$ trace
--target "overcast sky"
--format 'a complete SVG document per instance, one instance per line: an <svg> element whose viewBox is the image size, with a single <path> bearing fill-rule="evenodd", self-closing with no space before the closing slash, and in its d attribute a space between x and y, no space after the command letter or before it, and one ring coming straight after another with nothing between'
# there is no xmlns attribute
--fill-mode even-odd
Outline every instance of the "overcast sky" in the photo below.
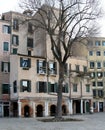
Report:
<svg viewBox="0 0 105 130"><path fill-rule="evenodd" d="M4 12L12 11L16 11L17 12L21 10L18 8L18 6L19 0L0 0L0 15ZM105 37L105 15L104 18L100 20L100 24L102 27L101 32L101 36L104 37ZM105 8L105 0L100 0L102 4L103 8Z"/></svg>

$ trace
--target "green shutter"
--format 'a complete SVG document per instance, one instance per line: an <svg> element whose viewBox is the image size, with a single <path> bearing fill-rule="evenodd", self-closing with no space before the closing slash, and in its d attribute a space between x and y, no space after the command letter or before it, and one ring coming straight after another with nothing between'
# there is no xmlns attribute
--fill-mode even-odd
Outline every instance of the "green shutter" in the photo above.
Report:
<svg viewBox="0 0 105 130"><path fill-rule="evenodd" d="M28 81L28 86L27 91L30 92L31 92L31 81Z"/></svg>
<svg viewBox="0 0 105 130"><path fill-rule="evenodd" d="M46 61L44 59L43 64L43 69L46 74Z"/></svg>
<svg viewBox="0 0 105 130"><path fill-rule="evenodd" d="M37 60L37 73L39 73L39 60Z"/></svg>
<svg viewBox="0 0 105 130"><path fill-rule="evenodd" d="M58 92L58 83L55 83L54 86L54 92Z"/></svg>
<svg viewBox="0 0 105 130"><path fill-rule="evenodd" d="M51 92L51 84L52 83L48 82L48 92Z"/></svg>
<svg viewBox="0 0 105 130"><path fill-rule="evenodd" d="M24 89L22 85L22 79L20 82L20 92L23 92Z"/></svg>
<svg viewBox="0 0 105 130"><path fill-rule="evenodd" d="M40 81L36 82L36 93L39 93L39 82Z"/></svg>
<svg viewBox="0 0 105 130"><path fill-rule="evenodd" d="M4 69L4 62L1 62L1 70L3 73Z"/></svg>
<svg viewBox="0 0 105 130"><path fill-rule="evenodd" d="M16 40L16 44L19 45L19 37L17 35Z"/></svg>
<svg viewBox="0 0 105 130"><path fill-rule="evenodd" d="M11 28L12 27L8 26L8 31L9 35L11 32Z"/></svg>
<svg viewBox="0 0 105 130"><path fill-rule="evenodd" d="M23 58L21 56L20 59L20 67L22 67Z"/></svg>
<svg viewBox="0 0 105 130"><path fill-rule="evenodd" d="M44 82L44 92L47 93L47 82Z"/></svg>
<svg viewBox="0 0 105 130"><path fill-rule="evenodd" d="M10 72L10 62L8 62L8 72Z"/></svg>
<svg viewBox="0 0 105 130"><path fill-rule="evenodd" d="M28 67L31 68L31 59L28 58Z"/></svg>
<svg viewBox="0 0 105 130"><path fill-rule="evenodd" d="M55 74L57 74L57 62L54 62L54 66Z"/></svg>
<svg viewBox="0 0 105 130"><path fill-rule="evenodd" d="M66 83L65 88L65 93L68 93L68 83Z"/></svg>

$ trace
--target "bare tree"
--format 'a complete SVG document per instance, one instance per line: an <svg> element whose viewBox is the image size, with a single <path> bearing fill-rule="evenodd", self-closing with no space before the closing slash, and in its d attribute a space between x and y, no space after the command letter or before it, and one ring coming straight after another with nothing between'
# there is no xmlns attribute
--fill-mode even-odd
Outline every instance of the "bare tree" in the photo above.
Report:
<svg viewBox="0 0 105 130"><path fill-rule="evenodd" d="M51 49L54 56L58 62L59 64L59 75L57 99L57 109L56 118L62 118L62 90L64 78L64 67L68 59L69 57L70 59L71 53L72 45L76 43L78 43L78 44L86 37L92 36L93 35L97 32L97 28L95 24L101 13L100 6L98 0L21 0L20 6L23 8L31 11L35 13L34 14L29 20L32 20L34 24L35 29L39 29L38 28L42 29L46 31L50 38L51 44Z"/></svg>

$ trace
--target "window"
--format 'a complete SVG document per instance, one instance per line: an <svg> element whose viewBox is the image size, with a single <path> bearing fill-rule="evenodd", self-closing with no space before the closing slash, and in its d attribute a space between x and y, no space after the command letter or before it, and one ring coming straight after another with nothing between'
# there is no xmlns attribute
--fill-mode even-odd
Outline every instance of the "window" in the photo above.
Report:
<svg viewBox="0 0 105 130"><path fill-rule="evenodd" d="M8 42L4 42L3 45L3 50L5 51L9 51L9 43Z"/></svg>
<svg viewBox="0 0 105 130"><path fill-rule="evenodd" d="M97 51L96 54L97 56L101 56L101 52L99 51Z"/></svg>
<svg viewBox="0 0 105 130"><path fill-rule="evenodd" d="M101 44L100 41L95 41L95 45L98 46L102 45Z"/></svg>
<svg viewBox="0 0 105 130"><path fill-rule="evenodd" d="M97 62L97 69L101 69L101 62Z"/></svg>
<svg viewBox="0 0 105 130"><path fill-rule="evenodd" d="M86 92L90 92L90 85L87 84L86 87Z"/></svg>
<svg viewBox="0 0 105 130"><path fill-rule="evenodd" d="M31 38L27 38L27 47L32 48L33 48L33 39Z"/></svg>
<svg viewBox="0 0 105 130"><path fill-rule="evenodd" d="M47 83L45 82L40 81L38 82L37 83L37 91L36 89L37 93L46 93L47 91Z"/></svg>
<svg viewBox="0 0 105 130"><path fill-rule="evenodd" d="M96 82L94 82L96 81L92 82L92 86L95 87L96 86Z"/></svg>
<svg viewBox="0 0 105 130"><path fill-rule="evenodd" d="M94 88L93 93L93 97L96 97L96 90Z"/></svg>
<svg viewBox="0 0 105 130"><path fill-rule="evenodd" d="M95 63L94 62L90 62L90 69L93 69L95 67Z"/></svg>
<svg viewBox="0 0 105 130"><path fill-rule="evenodd" d="M102 46L105 46L105 41L102 41Z"/></svg>
<svg viewBox="0 0 105 130"><path fill-rule="evenodd" d="M31 52L32 51L28 50L28 56L31 56Z"/></svg>
<svg viewBox="0 0 105 130"><path fill-rule="evenodd" d="M17 31L19 30L19 26L18 19L14 19L13 22L13 29Z"/></svg>
<svg viewBox="0 0 105 130"><path fill-rule="evenodd" d="M102 78L103 74L102 72L97 72L97 76L98 78Z"/></svg>
<svg viewBox="0 0 105 130"><path fill-rule="evenodd" d="M18 45L19 43L18 36L17 35L13 35L12 38L12 44L14 45Z"/></svg>
<svg viewBox="0 0 105 130"><path fill-rule="evenodd" d="M57 91L58 84L57 83L53 83L53 84L49 82L48 83L48 92L52 92L56 93Z"/></svg>
<svg viewBox="0 0 105 130"><path fill-rule="evenodd" d="M77 84L73 84L73 92L77 92Z"/></svg>
<svg viewBox="0 0 105 130"><path fill-rule="evenodd" d="M10 89L9 84L2 84L2 94L9 94L10 93Z"/></svg>
<svg viewBox="0 0 105 130"><path fill-rule="evenodd" d="M45 74L46 72L46 61L44 60L37 60L37 73L41 74Z"/></svg>
<svg viewBox="0 0 105 130"><path fill-rule="evenodd" d="M55 74L53 75L57 74L57 63L55 62L49 62L49 73L51 74Z"/></svg>
<svg viewBox="0 0 105 130"><path fill-rule="evenodd" d="M93 41L88 41L88 46L93 46Z"/></svg>
<svg viewBox="0 0 105 130"><path fill-rule="evenodd" d="M22 80L20 81L20 85L21 89L20 87L20 92L25 92L23 91L31 92L31 81L29 80Z"/></svg>
<svg viewBox="0 0 105 130"><path fill-rule="evenodd" d="M24 69L29 69L31 66L31 59L27 58L20 58L20 67L22 67Z"/></svg>
<svg viewBox="0 0 105 130"><path fill-rule="evenodd" d="M97 86L103 87L101 86L103 86L103 82L99 81L101 82L97 82Z"/></svg>
<svg viewBox="0 0 105 130"><path fill-rule="evenodd" d="M79 65L76 65L76 71L79 72Z"/></svg>
<svg viewBox="0 0 105 130"><path fill-rule="evenodd" d="M13 92L16 93L17 93L17 83L16 79L13 83Z"/></svg>
<svg viewBox="0 0 105 130"><path fill-rule="evenodd" d="M85 66L83 66L83 72L86 73L87 73L87 67Z"/></svg>
<svg viewBox="0 0 105 130"><path fill-rule="evenodd" d="M98 95L99 97L103 97L103 90L98 90Z"/></svg>
<svg viewBox="0 0 105 130"><path fill-rule="evenodd" d="M6 73L9 72L10 72L10 62L1 62L1 71Z"/></svg>
<svg viewBox="0 0 105 130"><path fill-rule="evenodd" d="M93 102L93 108L95 109L97 105L97 103L95 102Z"/></svg>
<svg viewBox="0 0 105 130"><path fill-rule="evenodd" d="M68 84L67 83L63 86L62 91L64 93L68 93Z"/></svg>
<svg viewBox="0 0 105 130"><path fill-rule="evenodd" d="M11 32L11 30L10 26L6 25L3 25L3 33L8 34L12 33Z"/></svg>
<svg viewBox="0 0 105 130"><path fill-rule="evenodd" d="M89 51L89 56L93 56L93 51Z"/></svg>
<svg viewBox="0 0 105 130"><path fill-rule="evenodd" d="M90 75L91 78L95 78L95 72L91 72Z"/></svg>
<svg viewBox="0 0 105 130"><path fill-rule="evenodd" d="M28 23L28 31L29 33L33 33L33 27L32 23Z"/></svg>
<svg viewBox="0 0 105 130"><path fill-rule="evenodd" d="M13 54L17 54L17 48L13 48Z"/></svg>

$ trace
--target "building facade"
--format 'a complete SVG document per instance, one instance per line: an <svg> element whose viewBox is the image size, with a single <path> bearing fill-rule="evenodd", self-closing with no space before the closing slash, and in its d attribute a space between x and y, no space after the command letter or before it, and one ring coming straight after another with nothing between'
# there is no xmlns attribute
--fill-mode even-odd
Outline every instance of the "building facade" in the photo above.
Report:
<svg viewBox="0 0 105 130"><path fill-rule="evenodd" d="M31 16L25 12L23 14L14 12L8 12L3 14L3 22L8 21L11 28L11 33L7 36L9 36L9 41L7 40L10 44L9 45L8 60L5 62L10 62L10 71L8 74L8 83L5 78L2 79L6 80L4 82L9 84L9 91L8 96L9 94L10 99L8 98L9 101L8 116L15 117L27 117L50 116L54 116L56 112L57 96L57 90L59 74L59 66L58 62L54 58L50 48L51 48L49 37L44 31L40 30L34 31L34 27L32 26L32 22L24 22L27 18L31 18ZM86 76L88 62L86 58L78 57L71 57L67 62L65 69L65 79L64 86L62 90L63 91L62 110L62 114L65 115L80 113L85 113L90 112L90 107L92 107L92 98L93 100L90 78L87 74ZM1 105L1 115L4 116L2 109L3 105ZM3 57L2 61L6 58ZM1 78L3 75L1 72ZM3 52L3 56L6 56L5 55ZM3 82L1 80L1 85ZM5 106L4 109L6 112ZM7 96L7 92L5 96ZM1 101L3 100L1 97ZM8 66L9 69L9 63Z"/></svg>
<svg viewBox="0 0 105 130"><path fill-rule="evenodd" d="M88 47L88 61L89 71L91 74L91 78L93 90L93 100L94 112L101 112L105 111L105 99L104 101L105 93L105 38L99 37L95 37L90 39L89 38Z"/></svg>
<svg viewBox="0 0 105 130"><path fill-rule="evenodd" d="M10 93L9 89L10 81L10 32L11 34L10 24L9 22L4 20L0 20L0 117L5 116L3 117L8 116L9 116L10 100Z"/></svg>

